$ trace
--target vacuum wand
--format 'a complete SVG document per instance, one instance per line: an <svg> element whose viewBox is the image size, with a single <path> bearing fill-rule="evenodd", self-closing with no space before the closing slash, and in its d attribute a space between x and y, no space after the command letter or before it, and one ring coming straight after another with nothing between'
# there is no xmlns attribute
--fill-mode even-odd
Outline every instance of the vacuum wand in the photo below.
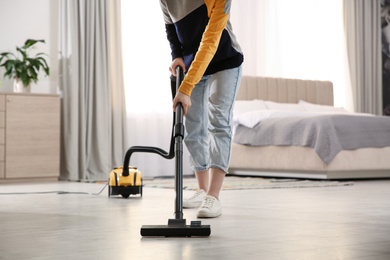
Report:
<svg viewBox="0 0 390 260"><path fill-rule="evenodd" d="M181 103L177 103L176 107L174 136L175 140L175 168L176 172L175 177L175 188L176 192L175 205L175 211L174 215L175 219L183 219L183 211L182 213L183 205L183 177L182 179L183 173L183 167L182 163L183 159L183 144L184 134L185 130L183 122L183 107ZM177 76L176 85L176 94L183 79L183 74L182 69L178 66L176 69Z"/></svg>

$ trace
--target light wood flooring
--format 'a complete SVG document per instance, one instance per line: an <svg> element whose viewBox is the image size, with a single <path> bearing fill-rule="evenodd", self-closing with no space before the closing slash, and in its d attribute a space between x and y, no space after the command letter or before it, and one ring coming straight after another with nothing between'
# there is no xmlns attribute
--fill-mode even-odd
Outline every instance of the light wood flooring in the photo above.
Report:
<svg viewBox="0 0 390 260"><path fill-rule="evenodd" d="M224 212L220 218L202 220L202 223L211 225L211 236L203 238L144 238L140 236L140 226L145 225L165 225L173 213L174 190L145 188L143 198L133 197L126 199L120 197L108 198L106 189L99 195L69 194L58 194L54 193L21 195L0 195L0 259L8 260L37 259L169 259L266 259L316 260L320 259L383 260L390 260L390 180L355 181L353 186L321 188L277 189L221 191L221 200ZM0 193L50 191L87 192L98 193L105 184L62 182L33 184L0 184ZM186 221L196 220L196 209L188 209L184 211ZM191 191L185 191L185 196L189 195Z"/></svg>

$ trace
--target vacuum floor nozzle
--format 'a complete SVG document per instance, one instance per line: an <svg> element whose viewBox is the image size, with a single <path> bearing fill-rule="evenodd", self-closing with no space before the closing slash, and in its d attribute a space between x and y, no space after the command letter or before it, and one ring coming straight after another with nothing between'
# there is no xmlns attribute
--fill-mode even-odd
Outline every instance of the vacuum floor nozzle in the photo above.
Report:
<svg viewBox="0 0 390 260"><path fill-rule="evenodd" d="M210 236L211 232L210 225L201 225L201 221L191 221L190 225L185 225L185 220L181 220L179 223L170 219L168 222L168 225L143 225L141 228L141 236L152 236L175 237L182 237L205 236Z"/></svg>

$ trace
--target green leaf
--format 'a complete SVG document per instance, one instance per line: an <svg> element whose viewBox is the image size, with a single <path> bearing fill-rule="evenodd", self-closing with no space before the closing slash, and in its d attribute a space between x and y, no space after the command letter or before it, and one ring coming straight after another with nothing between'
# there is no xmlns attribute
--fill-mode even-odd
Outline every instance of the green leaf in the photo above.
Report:
<svg viewBox="0 0 390 260"><path fill-rule="evenodd" d="M15 58L16 60L17 58L13 53L7 52L2 52L4 53L0 53L0 64L1 62L4 58L10 59L9 58L9 56L11 56Z"/></svg>
<svg viewBox="0 0 390 260"><path fill-rule="evenodd" d="M38 73L35 71L34 67L29 67L27 70L29 77L35 81L36 81L38 77Z"/></svg>
<svg viewBox="0 0 390 260"><path fill-rule="evenodd" d="M50 56L45 53L41 52L41 53L36 54L36 57L43 56L43 55L48 57Z"/></svg>
<svg viewBox="0 0 390 260"><path fill-rule="evenodd" d="M35 59L27 58L29 59L26 59L29 63L30 64L38 69L39 69L40 65L41 67L41 62L39 60Z"/></svg>
<svg viewBox="0 0 390 260"><path fill-rule="evenodd" d="M26 49L32 46L36 43L39 42L45 43L45 41L43 40L37 40L30 39L26 40L25 44L22 48Z"/></svg>
<svg viewBox="0 0 390 260"><path fill-rule="evenodd" d="M22 72L19 76L19 77L25 86L31 85L30 84L31 80L27 73L26 69L25 71Z"/></svg>
<svg viewBox="0 0 390 260"><path fill-rule="evenodd" d="M13 55L14 57L14 54L9 52L2 52L4 53L0 53L0 56L4 57L8 57L8 55Z"/></svg>
<svg viewBox="0 0 390 260"><path fill-rule="evenodd" d="M21 53L22 57L23 55L23 59L24 61L27 57L27 52L23 50L18 47L16 48L19 53Z"/></svg>
<svg viewBox="0 0 390 260"><path fill-rule="evenodd" d="M5 77L12 78L13 71L11 70L6 72L5 72L3 76Z"/></svg>
<svg viewBox="0 0 390 260"><path fill-rule="evenodd" d="M39 60L43 62L42 66L47 76L51 75L50 74L50 69L45 59L41 57L38 57L37 60Z"/></svg>
<svg viewBox="0 0 390 260"><path fill-rule="evenodd" d="M19 62L16 60L8 60L3 64L7 72L10 71L14 70L16 65Z"/></svg>

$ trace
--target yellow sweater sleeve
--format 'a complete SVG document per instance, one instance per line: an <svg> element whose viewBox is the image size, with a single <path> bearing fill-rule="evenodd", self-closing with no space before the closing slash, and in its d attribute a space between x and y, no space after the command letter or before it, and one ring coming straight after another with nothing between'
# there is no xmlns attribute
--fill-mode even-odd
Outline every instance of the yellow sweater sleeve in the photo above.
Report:
<svg viewBox="0 0 390 260"><path fill-rule="evenodd" d="M203 34L201 42L199 48L191 65L179 89L179 91L189 96L190 96L193 89L195 85L200 81L217 50L220 40L222 33L226 26L228 21L229 15L224 13L225 5L227 0L205 0L206 5L208 10L209 21Z"/></svg>

